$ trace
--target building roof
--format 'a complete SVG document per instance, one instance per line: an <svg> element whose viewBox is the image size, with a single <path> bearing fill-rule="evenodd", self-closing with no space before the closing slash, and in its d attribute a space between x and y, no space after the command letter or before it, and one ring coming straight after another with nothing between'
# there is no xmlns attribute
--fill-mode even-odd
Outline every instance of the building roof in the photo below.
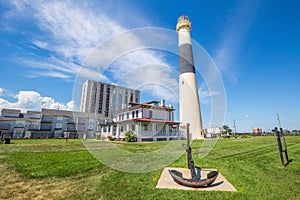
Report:
<svg viewBox="0 0 300 200"><path fill-rule="evenodd" d="M139 90L135 89L122 86L119 85L115 83L108 83L92 80L87 80L83 83L85 84L89 82L91 83L92 82L98 84L102 84L111 86L115 87L129 90L133 90L137 92L141 92Z"/></svg>
<svg viewBox="0 0 300 200"><path fill-rule="evenodd" d="M150 102L141 103L131 102L128 104L129 106L128 108L122 109L116 111L117 114L126 111L134 110L140 108L150 108L154 109L159 110L174 111L175 109L172 107L167 105L161 106L155 103L158 101L152 101Z"/></svg>
<svg viewBox="0 0 300 200"><path fill-rule="evenodd" d="M21 114L21 110L13 109L5 109L5 108L1 110L1 116L14 117L19 117Z"/></svg>
<svg viewBox="0 0 300 200"><path fill-rule="evenodd" d="M43 108L42 111L42 115L45 116L57 116L72 117L77 118L75 117L83 118L100 119L105 119L107 118L102 115L93 113L80 112L72 111L63 110L47 109Z"/></svg>
<svg viewBox="0 0 300 200"><path fill-rule="evenodd" d="M131 122L129 121L134 122L156 122L161 123L176 124L180 124L180 122L165 120L158 119L148 118L135 118L133 119L118 121L115 123Z"/></svg>

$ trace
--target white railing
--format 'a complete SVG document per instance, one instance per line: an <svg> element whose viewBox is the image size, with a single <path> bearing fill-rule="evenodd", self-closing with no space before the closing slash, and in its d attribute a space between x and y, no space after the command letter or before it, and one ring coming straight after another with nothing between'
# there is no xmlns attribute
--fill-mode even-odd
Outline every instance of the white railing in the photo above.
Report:
<svg viewBox="0 0 300 200"><path fill-rule="evenodd" d="M139 137L168 137L173 136L173 137L175 136L182 137L185 135L180 131L174 131L170 132L162 131L158 132L148 131L143 131L139 133Z"/></svg>

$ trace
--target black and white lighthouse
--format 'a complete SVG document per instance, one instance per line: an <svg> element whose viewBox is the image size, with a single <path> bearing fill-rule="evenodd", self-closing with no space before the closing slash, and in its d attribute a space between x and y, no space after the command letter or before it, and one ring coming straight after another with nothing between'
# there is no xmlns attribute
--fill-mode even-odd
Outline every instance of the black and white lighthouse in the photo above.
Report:
<svg viewBox="0 0 300 200"><path fill-rule="evenodd" d="M189 123L190 125L190 132L192 136L192 139L200 139L204 138L203 128L200 107L200 103L198 93L194 63L192 48L191 37L190 39L191 24L187 16L180 16L176 28L177 33L178 31L179 43L179 65L180 69L179 84L179 96L180 118L180 122L184 124Z"/></svg>

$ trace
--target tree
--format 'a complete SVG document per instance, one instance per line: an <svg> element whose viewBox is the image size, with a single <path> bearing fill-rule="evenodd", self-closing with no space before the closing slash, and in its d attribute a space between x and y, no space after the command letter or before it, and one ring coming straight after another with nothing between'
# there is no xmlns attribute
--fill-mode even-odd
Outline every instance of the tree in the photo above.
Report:
<svg viewBox="0 0 300 200"><path fill-rule="evenodd" d="M136 141L136 137L135 133L131 130L130 129L126 131L125 134L124 140L128 142L131 142Z"/></svg>
<svg viewBox="0 0 300 200"><path fill-rule="evenodd" d="M223 125L222 129L223 128L222 132L223 134L227 134L231 135L232 131L233 130L228 127L230 126L224 125Z"/></svg>

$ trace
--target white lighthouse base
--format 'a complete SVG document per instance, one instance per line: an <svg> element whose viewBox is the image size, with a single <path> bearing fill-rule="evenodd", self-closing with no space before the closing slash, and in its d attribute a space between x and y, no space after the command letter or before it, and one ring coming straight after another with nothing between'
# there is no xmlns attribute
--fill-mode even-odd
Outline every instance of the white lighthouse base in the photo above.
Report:
<svg viewBox="0 0 300 200"><path fill-rule="evenodd" d="M200 110L199 98L198 93L196 81L196 74L194 73L184 73L179 75L179 91L180 99L179 103L180 111L180 122L185 125L186 123L190 123L190 129L191 139L204 139L204 135L203 131L202 120Z"/></svg>

